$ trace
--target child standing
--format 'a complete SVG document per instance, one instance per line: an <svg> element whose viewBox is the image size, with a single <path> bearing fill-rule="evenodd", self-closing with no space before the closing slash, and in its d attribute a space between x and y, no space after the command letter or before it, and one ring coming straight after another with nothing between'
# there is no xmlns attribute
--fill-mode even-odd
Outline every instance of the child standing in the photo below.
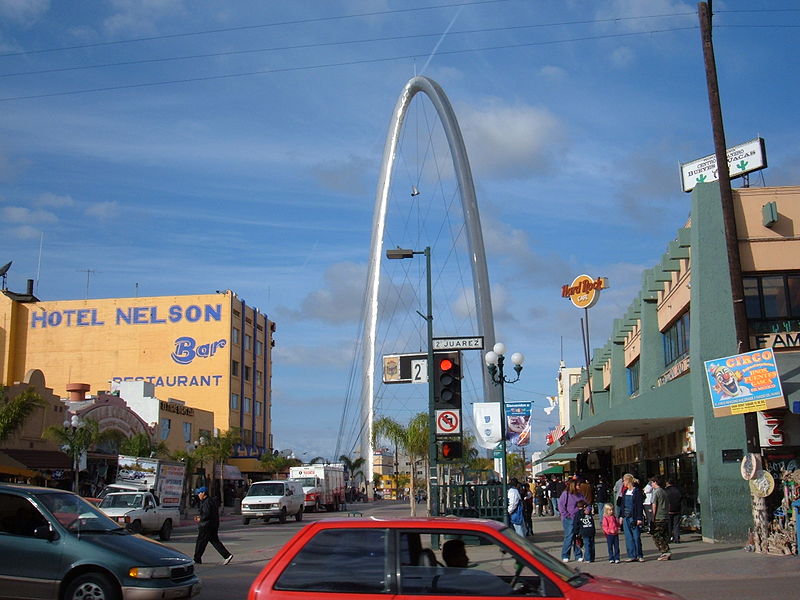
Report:
<svg viewBox="0 0 800 600"><path fill-rule="evenodd" d="M619 531L620 529L618 517L615 516L614 506L607 502L604 506L602 521L602 529L606 536L609 559L609 563L615 564L620 562Z"/></svg>
<svg viewBox="0 0 800 600"><path fill-rule="evenodd" d="M575 517L573 523L573 530L576 537L580 536L583 542L583 562L593 562L595 554L595 526L591 506L581 499L576 505L578 512Z"/></svg>

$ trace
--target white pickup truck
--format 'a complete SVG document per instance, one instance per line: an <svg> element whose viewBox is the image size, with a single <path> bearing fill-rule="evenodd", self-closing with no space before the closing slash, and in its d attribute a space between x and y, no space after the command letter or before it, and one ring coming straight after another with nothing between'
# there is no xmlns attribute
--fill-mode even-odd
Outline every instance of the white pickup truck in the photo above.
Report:
<svg viewBox="0 0 800 600"><path fill-rule="evenodd" d="M99 507L105 514L118 523L125 526L133 533L140 533L157 532L160 540L165 541L170 539L173 527L179 523L180 517L178 508L169 508L161 506L153 494L145 491L122 492L109 493L102 500Z"/></svg>

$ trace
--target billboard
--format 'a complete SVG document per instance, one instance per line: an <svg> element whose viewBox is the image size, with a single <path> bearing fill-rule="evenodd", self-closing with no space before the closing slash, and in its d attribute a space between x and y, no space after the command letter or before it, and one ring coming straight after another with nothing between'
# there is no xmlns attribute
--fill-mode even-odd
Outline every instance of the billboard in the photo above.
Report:
<svg viewBox="0 0 800 600"><path fill-rule="evenodd" d="M531 414L533 406L532 402L529 401L525 402L505 402L506 416L506 442L518 446L526 446L530 443L531 427Z"/></svg>
<svg viewBox="0 0 800 600"><path fill-rule="evenodd" d="M704 362L715 417L725 416L785 407L786 405L773 350L767 348Z"/></svg>

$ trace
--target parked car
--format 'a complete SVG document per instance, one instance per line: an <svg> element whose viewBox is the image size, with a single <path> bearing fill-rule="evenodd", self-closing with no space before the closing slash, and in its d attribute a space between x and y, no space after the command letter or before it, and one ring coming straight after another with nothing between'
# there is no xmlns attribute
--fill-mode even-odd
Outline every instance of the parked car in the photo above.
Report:
<svg viewBox="0 0 800 600"><path fill-rule="evenodd" d="M158 499L149 492L136 492L120 492L107 494L101 501L99 507L105 514L118 523L125 526L133 533L150 533L157 532L160 540L166 541L170 539L173 527L180 522L179 508L166 507L159 504Z"/></svg>
<svg viewBox="0 0 800 600"><path fill-rule="evenodd" d="M0 598L29 598L57 600L104 599L134 599L189 598L200 593L202 585L194 570L193 560L180 552L139 535L132 534L76 494L59 489L0 484L0 558Z"/></svg>
<svg viewBox="0 0 800 600"><path fill-rule="evenodd" d="M304 492L300 482L292 480L273 480L253 483L248 490L247 494L242 501L241 508L243 523L247 526L252 518L260 518L267 522L272 518L277 518L280 523L285 523L289 515L293 515L298 522L302 520L304 508Z"/></svg>
<svg viewBox="0 0 800 600"><path fill-rule="evenodd" d="M277 552L251 585L247 600L283 600L302 598L306 600L333 600L347 594L358 594L359 600L398 599L434 596L449 599L504 596L561 598L567 600L641 600L645 599L680 600L679 596L668 591L637 583L596 576L574 570L499 522L486 520L451 517L383 519L335 519L318 521L303 528Z"/></svg>

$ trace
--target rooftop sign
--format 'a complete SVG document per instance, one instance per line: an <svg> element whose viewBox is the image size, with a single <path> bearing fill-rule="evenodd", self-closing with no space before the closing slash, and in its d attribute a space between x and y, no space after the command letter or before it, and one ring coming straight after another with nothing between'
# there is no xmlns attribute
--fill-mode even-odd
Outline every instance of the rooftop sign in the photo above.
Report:
<svg viewBox="0 0 800 600"><path fill-rule="evenodd" d="M767 167L765 144L762 138L752 140L726 150L730 176L731 179L743 176L747 174ZM718 181L718 172L715 154L680 164L682 186L683 192L690 192L699 183Z"/></svg>
<svg viewBox="0 0 800 600"><path fill-rule="evenodd" d="M573 280L571 284L562 286L562 298L569 298L575 307L587 309L593 306L599 298L600 291L608 288L608 284L607 279L603 277L593 278L585 274L577 277Z"/></svg>

